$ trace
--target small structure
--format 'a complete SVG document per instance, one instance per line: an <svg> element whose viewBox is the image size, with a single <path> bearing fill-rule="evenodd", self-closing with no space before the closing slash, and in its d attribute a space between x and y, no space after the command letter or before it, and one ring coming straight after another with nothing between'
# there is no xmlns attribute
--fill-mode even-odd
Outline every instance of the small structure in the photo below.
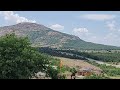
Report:
<svg viewBox="0 0 120 90"><path fill-rule="evenodd" d="M80 75L83 76L90 76L92 74L92 70L89 68L80 68L82 69L78 70L77 75L80 76Z"/></svg>

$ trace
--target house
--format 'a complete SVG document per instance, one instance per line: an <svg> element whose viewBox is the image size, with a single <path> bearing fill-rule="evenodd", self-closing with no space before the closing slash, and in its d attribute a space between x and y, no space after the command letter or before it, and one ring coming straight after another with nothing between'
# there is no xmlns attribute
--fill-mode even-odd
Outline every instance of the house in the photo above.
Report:
<svg viewBox="0 0 120 90"><path fill-rule="evenodd" d="M80 68L82 69L78 70L77 75L80 76L90 76L92 74L92 70L89 68Z"/></svg>

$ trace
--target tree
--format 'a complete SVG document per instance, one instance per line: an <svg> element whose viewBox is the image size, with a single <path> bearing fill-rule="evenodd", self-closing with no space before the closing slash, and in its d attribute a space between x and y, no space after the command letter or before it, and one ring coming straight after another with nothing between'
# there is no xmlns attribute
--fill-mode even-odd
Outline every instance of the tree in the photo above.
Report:
<svg viewBox="0 0 120 90"><path fill-rule="evenodd" d="M58 69L57 70L51 67L49 67L47 71L47 75L51 77L53 79L58 79L58 74L60 73Z"/></svg>
<svg viewBox="0 0 120 90"><path fill-rule="evenodd" d="M77 70L75 68L71 68L70 71L72 73L77 73Z"/></svg>
<svg viewBox="0 0 120 90"><path fill-rule="evenodd" d="M30 42L29 42L28 38L18 37L14 34L8 34L6 35L1 37L0 40L0 79L28 79L35 75L35 73L36 73L40 71L45 72L47 69L48 68L47 65L49 65L49 60L50 58L46 55L42 54L38 52L33 48L30 46Z"/></svg>

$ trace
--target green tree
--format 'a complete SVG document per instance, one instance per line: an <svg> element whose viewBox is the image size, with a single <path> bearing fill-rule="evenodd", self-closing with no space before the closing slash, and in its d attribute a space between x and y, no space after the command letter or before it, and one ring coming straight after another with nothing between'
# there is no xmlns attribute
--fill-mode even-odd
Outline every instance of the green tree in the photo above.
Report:
<svg viewBox="0 0 120 90"><path fill-rule="evenodd" d="M71 68L70 71L72 73L77 73L77 70L75 68Z"/></svg>
<svg viewBox="0 0 120 90"><path fill-rule="evenodd" d="M48 70L49 60L50 58L46 55L42 54L38 52L33 48L30 46L30 42L29 42L28 38L18 37L14 34L7 34L6 36L2 36L0 39L0 79L28 79L35 75L35 73L40 72L38 71L46 72L47 68Z"/></svg>
<svg viewBox="0 0 120 90"><path fill-rule="evenodd" d="M58 69L55 69L51 67L49 67L47 71L47 75L53 79L58 79L58 74L60 73Z"/></svg>

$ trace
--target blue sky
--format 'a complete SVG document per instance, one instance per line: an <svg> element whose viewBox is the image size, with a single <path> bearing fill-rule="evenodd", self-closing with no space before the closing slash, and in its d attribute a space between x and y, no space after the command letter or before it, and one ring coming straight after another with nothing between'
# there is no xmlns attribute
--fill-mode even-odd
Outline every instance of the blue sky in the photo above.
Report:
<svg viewBox="0 0 120 90"><path fill-rule="evenodd" d="M75 35L86 41L91 42L103 44L109 45L120 46L120 11L0 11L0 26L4 26L11 25L22 22L33 22L45 25L46 26L58 31L70 34Z"/></svg>

